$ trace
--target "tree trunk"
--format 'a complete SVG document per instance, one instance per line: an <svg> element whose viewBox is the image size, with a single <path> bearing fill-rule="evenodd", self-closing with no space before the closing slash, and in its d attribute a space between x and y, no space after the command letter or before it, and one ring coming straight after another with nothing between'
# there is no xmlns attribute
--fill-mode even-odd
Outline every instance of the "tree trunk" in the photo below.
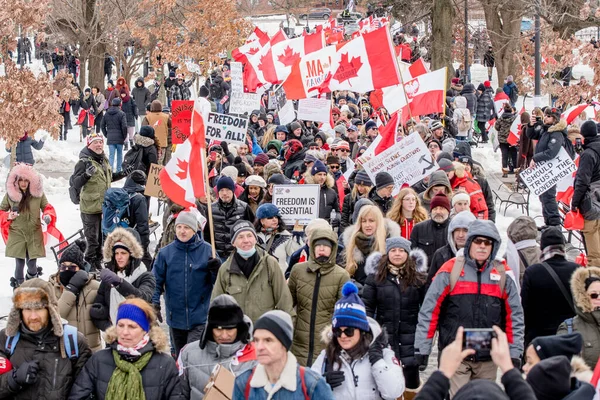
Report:
<svg viewBox="0 0 600 400"><path fill-rule="evenodd" d="M86 83L87 73L87 59L84 55L80 56L80 67L79 84L81 88L83 88L87 87Z"/></svg>
<svg viewBox="0 0 600 400"><path fill-rule="evenodd" d="M92 50L88 61L89 75L89 87L97 86L103 92L105 87L104 80L104 55L106 51L106 44L101 43L94 46Z"/></svg>
<svg viewBox="0 0 600 400"><path fill-rule="evenodd" d="M448 80L454 75L454 70L452 64L452 43L453 37L449 33L453 31L453 27L452 22L455 18L455 10L451 0L434 0L431 16L432 33L431 36L431 47L430 51L431 57L431 69L434 70L446 67L448 68Z"/></svg>

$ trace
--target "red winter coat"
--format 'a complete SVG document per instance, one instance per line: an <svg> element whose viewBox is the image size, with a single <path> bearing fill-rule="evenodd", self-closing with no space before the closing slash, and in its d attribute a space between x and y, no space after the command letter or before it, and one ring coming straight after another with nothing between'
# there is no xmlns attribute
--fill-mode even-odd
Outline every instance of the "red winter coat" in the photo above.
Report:
<svg viewBox="0 0 600 400"><path fill-rule="evenodd" d="M480 186L466 171L465 176L459 177L455 175L451 181L451 185L454 192L462 189L470 195L470 206L471 212L475 215L477 219L488 219L488 210L484 195Z"/></svg>

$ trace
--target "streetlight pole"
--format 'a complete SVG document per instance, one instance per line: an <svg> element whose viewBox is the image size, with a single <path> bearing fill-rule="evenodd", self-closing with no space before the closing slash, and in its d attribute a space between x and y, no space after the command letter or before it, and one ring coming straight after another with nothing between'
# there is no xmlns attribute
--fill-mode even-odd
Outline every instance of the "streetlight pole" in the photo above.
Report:
<svg viewBox="0 0 600 400"><path fill-rule="evenodd" d="M541 36L540 27L540 9L539 0L536 0L536 9L534 27L535 31L534 44L535 73L534 88L534 107L541 107L541 67L540 34Z"/></svg>
<svg viewBox="0 0 600 400"><path fill-rule="evenodd" d="M468 53L469 38L468 21L468 0L464 0L464 15L465 23L464 28L465 32L464 41L464 65L465 83L470 82L469 64Z"/></svg>

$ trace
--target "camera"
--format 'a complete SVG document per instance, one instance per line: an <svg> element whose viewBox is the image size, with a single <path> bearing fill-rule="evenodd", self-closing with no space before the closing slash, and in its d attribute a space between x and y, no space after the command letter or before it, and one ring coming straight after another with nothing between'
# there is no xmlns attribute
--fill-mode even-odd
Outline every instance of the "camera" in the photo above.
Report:
<svg viewBox="0 0 600 400"><path fill-rule="evenodd" d="M498 337L492 328L482 328L480 329L464 329L463 338L463 349L471 349L476 350L475 359L479 359L483 357L489 358L492 344L492 339Z"/></svg>

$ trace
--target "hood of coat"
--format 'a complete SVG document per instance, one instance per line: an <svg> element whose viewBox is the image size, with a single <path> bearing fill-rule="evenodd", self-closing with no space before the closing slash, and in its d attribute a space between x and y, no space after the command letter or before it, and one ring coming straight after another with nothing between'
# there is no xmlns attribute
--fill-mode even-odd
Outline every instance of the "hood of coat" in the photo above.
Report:
<svg viewBox="0 0 600 400"><path fill-rule="evenodd" d="M136 88L140 89L145 88L145 84L143 79L142 77L138 77L140 78L136 79L134 86L134 88ZM140 83L141 83L141 86L137 84Z"/></svg>
<svg viewBox="0 0 600 400"><path fill-rule="evenodd" d="M123 189L127 191L130 195L137 193L144 194L145 188L145 186L135 182L131 176L127 176Z"/></svg>
<svg viewBox="0 0 600 400"><path fill-rule="evenodd" d="M156 351L163 353L170 354L170 348L168 339L166 334L164 330L158 325L154 324L151 328L149 332L149 337ZM107 345L110 345L117 342L117 335L116 326L112 326L106 330L104 334L104 339Z"/></svg>
<svg viewBox="0 0 600 400"><path fill-rule="evenodd" d="M463 96L457 96L454 98L455 108L466 108L467 106L467 101L465 97Z"/></svg>
<svg viewBox="0 0 600 400"><path fill-rule="evenodd" d="M464 94L475 93L475 88L474 84L470 83L466 83L464 86L462 92L461 90L461 95Z"/></svg>
<svg viewBox="0 0 600 400"><path fill-rule="evenodd" d="M19 187L18 182L19 178L23 178L29 180L29 191L32 197L40 198L43 194L43 180L40 174L31 166L24 164L16 164L9 172L6 183L6 190L9 197L12 201L17 203L21 201L23 195Z"/></svg>
<svg viewBox="0 0 600 400"><path fill-rule="evenodd" d="M501 238L496 225L492 221L486 220L475 220L469 225L469 229L464 249L465 260L471 260L468 249L469 249L473 241L476 237L485 237L490 239L493 241L492 250L489 260L494 260L498 253L501 243Z"/></svg>
<svg viewBox="0 0 600 400"><path fill-rule="evenodd" d="M401 234L400 226L395 222L388 218L384 218L385 225L386 231L386 238L395 237L399 237ZM360 228L360 224L361 223L357 222L345 229L342 235L342 243L346 246L350 241L352 237ZM353 253L355 261L359 264L363 262L366 256L355 246Z"/></svg>
<svg viewBox="0 0 600 400"><path fill-rule="evenodd" d="M463 228L468 230L471 223L477 219L475 217L470 211L466 210L455 215L450 221L448 227L448 235L447 237L448 243L454 255L456 255L457 251L456 245L453 237L453 233L456 229Z"/></svg>
<svg viewBox="0 0 600 400"><path fill-rule="evenodd" d="M207 315L208 315L206 325L199 344L200 348L204 349L208 343L214 344L216 348L221 348L225 350L239 345L240 342L244 344L249 343L252 339L253 324L250 318L244 314L241 308L233 297L224 293L214 298L210 303ZM212 338L212 329L220 325L219 322L222 318L233 317L242 314L242 321L237 324L238 335L237 341L228 345L218 345ZM225 356L221 351L221 356Z"/></svg>
<svg viewBox="0 0 600 400"><path fill-rule="evenodd" d="M134 137L134 143L140 146L145 147L149 147L155 144L155 143L154 139L142 136L138 134L137 133Z"/></svg>
<svg viewBox="0 0 600 400"><path fill-rule="evenodd" d="M308 169L304 177L305 181L305 184L315 184L314 179L314 177ZM329 173L327 173L326 186L329 188L333 188L335 185L335 180L333 176Z"/></svg>
<svg viewBox="0 0 600 400"><path fill-rule="evenodd" d="M416 271L420 273L427 273L428 267L429 266L427 254L422 250L418 248L412 248L409 254L409 258L415 263ZM377 272L379 263L383 254L379 252L372 252L367 258L365 264L365 274L370 275L375 275Z"/></svg>
<svg viewBox="0 0 600 400"><path fill-rule="evenodd" d="M526 216L520 216L513 221L509 226L507 230L507 236L513 243L517 243L525 240L536 239L538 232L537 227L535 222L532 217Z"/></svg>
<svg viewBox="0 0 600 400"><path fill-rule="evenodd" d="M548 132L559 132L565 131L566 134L567 124L566 120L562 119L557 123L558 124L553 125L548 128Z"/></svg>
<svg viewBox="0 0 600 400"><path fill-rule="evenodd" d="M445 191L450 200L452 192L452 187L448 178L444 171L435 171L431 176L429 181L428 186L423 195L423 199L430 201L432 199L431 192L432 188L436 186L443 186L447 189Z"/></svg>
<svg viewBox="0 0 600 400"><path fill-rule="evenodd" d="M577 378L580 382L590 383L592 379L593 375L593 371L585 362L580 356L574 355L571 360L571 367L572 371L571 376Z"/></svg>
<svg viewBox="0 0 600 400"><path fill-rule="evenodd" d="M333 337L332 325L330 323L322 330L321 335L321 341L326 347L330 343ZM370 330L373 336L372 343L382 332L381 327L376 320L370 317L366 317L369 323Z"/></svg>
<svg viewBox="0 0 600 400"><path fill-rule="evenodd" d="M117 228L109 234L105 240L103 248L103 256L105 262L111 261L113 257L113 246L117 243L123 243L126 247L130 249L131 255L133 258L140 259L143 257L144 252L139 240L129 229L121 228Z"/></svg>
<svg viewBox="0 0 600 400"><path fill-rule="evenodd" d="M588 267L586 268L578 268L573 274L571 278L571 290L577 309L583 313L590 313L595 310L592 306L590 299L586 292L585 285L586 279L590 277L600 277L600 267Z"/></svg>
<svg viewBox="0 0 600 400"><path fill-rule="evenodd" d="M509 120L512 122L515 118L516 117L516 113L510 112L503 112L501 116L500 115L500 119L505 120Z"/></svg>
<svg viewBox="0 0 600 400"><path fill-rule="evenodd" d="M317 228L311 235L311 243L314 243L321 239L326 239L332 242L333 247L330 255L327 261L321 264L316 261L315 250L315 246L310 244L309 249L309 256L308 265L311 270L315 271L318 269L332 268L335 267L338 248L338 238L336 234L329 228Z"/></svg>

